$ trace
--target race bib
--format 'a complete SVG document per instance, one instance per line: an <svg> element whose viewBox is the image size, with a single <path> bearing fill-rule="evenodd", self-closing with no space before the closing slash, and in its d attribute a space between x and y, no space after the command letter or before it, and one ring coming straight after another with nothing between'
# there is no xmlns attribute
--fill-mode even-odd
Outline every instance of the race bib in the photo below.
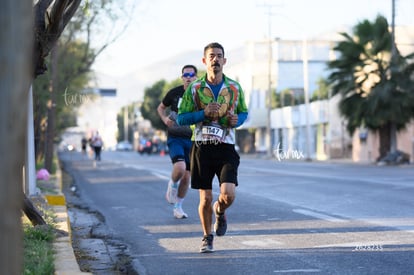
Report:
<svg viewBox="0 0 414 275"><path fill-rule="evenodd" d="M206 125L202 127L202 132L203 140L220 140L220 141L224 140L225 135L225 131L221 126L217 124L212 124L214 125Z"/></svg>

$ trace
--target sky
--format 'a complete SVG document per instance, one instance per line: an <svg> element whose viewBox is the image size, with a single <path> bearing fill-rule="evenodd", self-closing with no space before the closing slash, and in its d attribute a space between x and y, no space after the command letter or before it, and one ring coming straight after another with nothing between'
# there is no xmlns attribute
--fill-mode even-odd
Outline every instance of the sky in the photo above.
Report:
<svg viewBox="0 0 414 275"><path fill-rule="evenodd" d="M147 71L148 66L190 51L200 52L200 63L189 62L198 65L203 70L201 60L204 46L211 42L220 42L226 50L227 64L233 61L230 50L244 46L246 41L264 40L270 37L285 39L299 39L316 37L320 34L336 32L340 29L349 28L366 19L373 21L378 14L385 16L391 25L392 0L113 0L117 3L121 3L129 9L134 2L135 8L131 10L131 20L125 32L99 55L92 69L97 73L98 85L105 88L117 88L117 97L108 99L108 105L98 107L105 110L106 115L111 107L116 115L120 107L137 99L150 80L149 78L166 79L165 74L154 75L153 71ZM396 0L396 25L414 25L414 0ZM85 113L89 125L98 125L90 121L91 117ZM110 32L111 26L105 26L104 31ZM114 137L113 132L107 132L108 136ZM177 78L181 68L177 68Z"/></svg>
<svg viewBox="0 0 414 275"><path fill-rule="evenodd" d="M219 42L228 50L242 46L246 41L268 39L269 35L283 39L295 39L310 38L319 34L334 31L340 27L353 26L365 19L373 21L378 14L384 15L391 25L392 0L207 0L129 0L136 1L132 19L126 31L98 57L92 69L115 78L156 62L186 51L199 50L201 59L204 46L210 42ZM414 25L414 0L395 0L396 6L396 25Z"/></svg>

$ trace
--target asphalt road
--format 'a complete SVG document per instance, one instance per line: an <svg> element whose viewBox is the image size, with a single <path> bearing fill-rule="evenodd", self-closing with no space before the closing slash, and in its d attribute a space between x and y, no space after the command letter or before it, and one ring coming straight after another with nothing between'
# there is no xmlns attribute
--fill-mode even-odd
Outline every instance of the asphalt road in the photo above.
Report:
<svg viewBox="0 0 414 275"><path fill-rule="evenodd" d="M112 238L125 246L134 270L141 275L148 274L414 274L414 169L413 165L386 167L382 166L339 163L268 160L242 156L236 200L227 212L228 230L225 236L214 238L214 253L202 254L198 253L202 237L202 233L197 212L198 202L198 192L190 189L183 206L190 218L182 220L173 219L171 206L165 200L164 196L171 167L169 157L139 155L133 152L103 152L102 159L94 168L93 161L77 152L61 153L65 168L72 176L81 199L92 209L100 213ZM218 185L212 190L217 197Z"/></svg>

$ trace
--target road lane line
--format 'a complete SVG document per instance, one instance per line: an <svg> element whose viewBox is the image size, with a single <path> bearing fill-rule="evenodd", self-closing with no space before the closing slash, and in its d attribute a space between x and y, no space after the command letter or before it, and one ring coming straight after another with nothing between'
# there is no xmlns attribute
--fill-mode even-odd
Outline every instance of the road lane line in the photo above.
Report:
<svg viewBox="0 0 414 275"><path fill-rule="evenodd" d="M301 214L308 216L311 216L320 219L332 222L347 222L347 220L338 218L324 214L318 213L310 210L302 209L293 209L293 212Z"/></svg>
<svg viewBox="0 0 414 275"><path fill-rule="evenodd" d="M387 178L379 179L377 178L373 179L361 177L352 177L351 175L347 175L347 178L342 175L335 175L316 173L318 174L307 172L303 172L295 170L290 171L285 169L286 170L273 169L254 167L245 167L246 171L250 170L254 172L262 172L283 175L290 176L294 176L298 177L299 176L306 177L314 179L329 179L345 181L354 182L362 182L378 184L389 185L399 187L412 187L411 181L406 181L398 180L394 178Z"/></svg>
<svg viewBox="0 0 414 275"><path fill-rule="evenodd" d="M286 270L274 270L273 273L318 273L322 271L319 269L288 269Z"/></svg>

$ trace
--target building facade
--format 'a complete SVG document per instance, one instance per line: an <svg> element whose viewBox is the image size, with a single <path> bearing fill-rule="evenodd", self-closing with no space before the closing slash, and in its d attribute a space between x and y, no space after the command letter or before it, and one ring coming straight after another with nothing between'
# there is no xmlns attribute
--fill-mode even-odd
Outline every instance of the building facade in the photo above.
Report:
<svg viewBox="0 0 414 275"><path fill-rule="evenodd" d="M226 71L241 82L245 92L249 109L249 117L240 130L249 132L252 136L252 145L240 145L241 151L265 153L270 151L274 154L281 153L288 156L290 152L297 153L305 158L323 160L337 158L348 158L358 162L373 162L378 158L379 139L377 133L369 132L366 140L361 142L359 130L351 138L346 130L345 121L339 115L337 106L339 101L339 96L324 100L309 102L309 99L317 88L317 81L328 76L327 62L335 58L334 47L340 38L338 33L323 39L310 39L306 41L276 39L272 41L248 41L245 46L232 52L231 60L237 60L232 63L228 63ZM305 100L305 104L293 106L288 106L272 110L267 100L269 96L268 91L280 92L287 89L292 90L297 94L303 93ZM400 27L396 29L397 46L403 55L414 52L414 28ZM409 154L413 162L414 148L414 124L409 124L407 129L398 134L398 149ZM244 151L244 147L251 148Z"/></svg>

